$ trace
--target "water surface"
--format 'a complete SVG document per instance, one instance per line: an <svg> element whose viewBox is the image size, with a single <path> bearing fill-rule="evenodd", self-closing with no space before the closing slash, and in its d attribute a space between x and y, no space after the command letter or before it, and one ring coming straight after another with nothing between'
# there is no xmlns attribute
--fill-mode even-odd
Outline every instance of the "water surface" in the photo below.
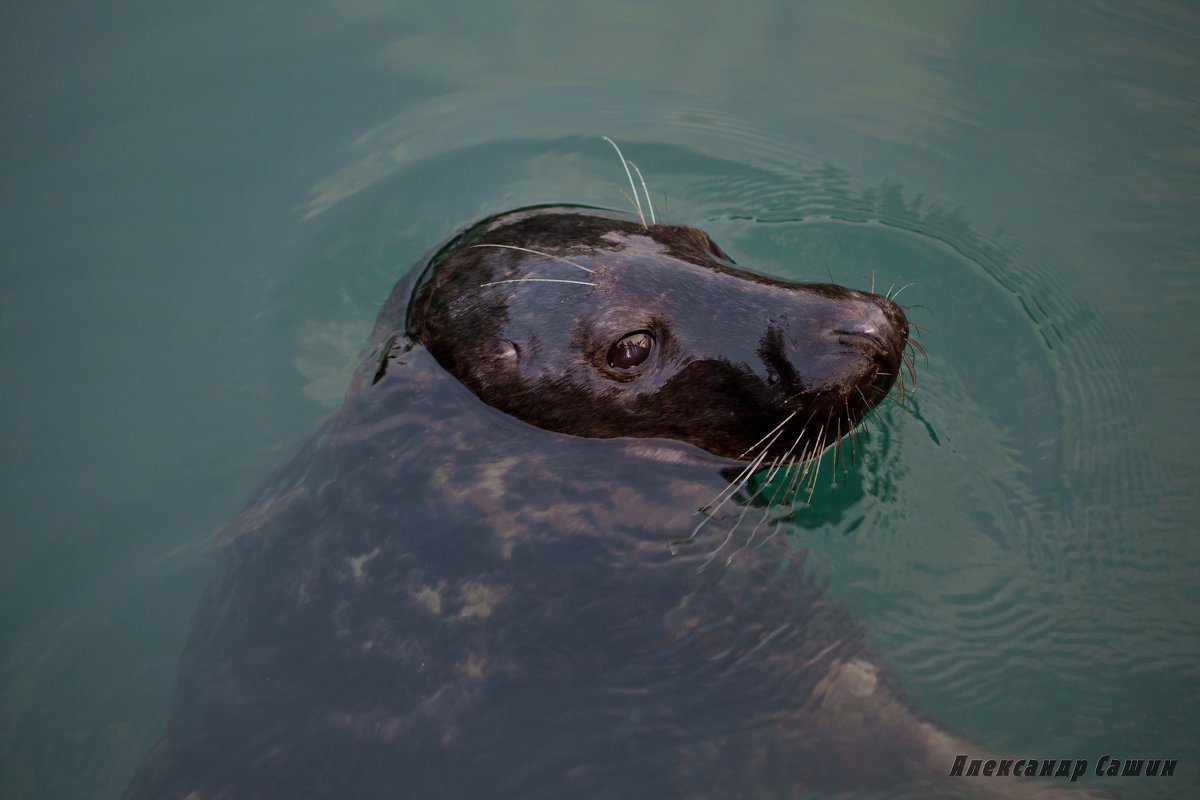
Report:
<svg viewBox="0 0 1200 800"><path fill-rule="evenodd" d="M782 277L904 289L928 351L915 398L880 409L862 461L794 517L789 536L811 552L832 593L862 621L913 702L972 739L1017 757L1178 757L1180 773L1169 782L1126 779L1119 787L1133 797L1180 796L1200 792L1196 567L1198 351L1195 320L1200 252L1200 17L1185 3L813 5L766 1L707 8L678 2L427 4L359 0L344 3L10 4L0 10L0 322L4 380L0 479L0 796L37 798L115 797L165 721L179 652L212 561L210 535L334 408L379 303L411 263L458 224L523 203L571 202L621 208L623 174L600 135L615 136L643 169L669 220L703 226L739 262Z"/></svg>

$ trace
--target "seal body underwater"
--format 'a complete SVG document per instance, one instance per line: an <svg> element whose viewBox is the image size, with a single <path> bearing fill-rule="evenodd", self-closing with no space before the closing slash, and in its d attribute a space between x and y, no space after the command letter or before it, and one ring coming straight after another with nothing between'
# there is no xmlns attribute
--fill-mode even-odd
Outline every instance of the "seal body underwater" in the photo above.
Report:
<svg viewBox="0 0 1200 800"><path fill-rule="evenodd" d="M662 798L806 797L848 792L876 796L958 796L943 778L958 752L976 752L897 701L860 628L803 576L802 558L758 516L716 511L747 509L747 489L730 477L768 470L786 493L802 482L814 455L851 430L894 386L908 342L908 322L887 298L824 284L790 284L736 268L704 232L578 207L540 207L501 214L468 227L433 250L388 297L340 410L222 534L223 563L206 593L184 656L170 724L129 788L129 798Z"/></svg>

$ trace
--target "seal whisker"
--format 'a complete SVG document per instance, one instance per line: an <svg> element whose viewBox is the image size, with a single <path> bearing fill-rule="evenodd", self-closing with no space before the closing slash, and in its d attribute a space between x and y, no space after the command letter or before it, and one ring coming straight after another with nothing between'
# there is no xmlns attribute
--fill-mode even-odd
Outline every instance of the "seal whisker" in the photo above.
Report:
<svg viewBox="0 0 1200 800"><path fill-rule="evenodd" d="M846 437L848 441L847 446L849 450L849 461L851 465L857 464L858 458L858 451L861 445L858 435L858 431L857 426L850 431ZM845 477L848 479L848 475Z"/></svg>
<svg viewBox="0 0 1200 800"><path fill-rule="evenodd" d="M590 274L594 274L595 270L583 266L564 257L529 248L512 245L492 243L470 245L470 249L483 248L490 248L505 249L528 253L537 255L567 264Z"/></svg>
<svg viewBox="0 0 1200 800"><path fill-rule="evenodd" d="M910 287L916 284L915 282L911 282L903 286L893 294L888 298L894 302L901 292Z"/></svg>
<svg viewBox="0 0 1200 800"><path fill-rule="evenodd" d="M840 461L841 450L840 427L840 419L839 421L838 430L833 433L832 458L831 470L833 471L833 481L836 482L836 478Z"/></svg>
<svg viewBox="0 0 1200 800"><path fill-rule="evenodd" d="M831 480L831 486L835 486L837 482L838 471L840 466L844 474L846 469L845 458L843 451L843 440L842 421L840 415L836 420L836 427L833 429L831 446L833 450L831 469L832 473ZM827 423L833 423L833 411L831 410Z"/></svg>
<svg viewBox="0 0 1200 800"><path fill-rule="evenodd" d="M580 285L594 287L598 285L593 282L579 281L563 279L553 279L524 277L522 278L501 280L479 284L477 288L481 288L503 284L538 282Z"/></svg>
<svg viewBox="0 0 1200 800"><path fill-rule="evenodd" d="M770 486L782 463L782 459L776 459L764 479L761 486L748 497L744 506L731 526L723 543L711 553L705 564L709 563L716 555L731 539L733 535L740 526L751 509L754 501ZM733 557L739 551L736 551L728 557L726 564L730 563ZM768 510L770 502L768 501Z"/></svg>
<svg viewBox="0 0 1200 800"><path fill-rule="evenodd" d="M782 501L784 505L791 507L794 502L796 487L804 471L807 467L807 463L799 457L792 462L791 474L786 483Z"/></svg>
<svg viewBox="0 0 1200 800"><path fill-rule="evenodd" d="M787 485L788 504L796 498L796 491L802 481L812 467L812 462L809 447L805 446L796 459L796 474L792 475L792 482Z"/></svg>
<svg viewBox="0 0 1200 800"><path fill-rule="evenodd" d="M802 470L797 477L797 483L802 483L807 477L813 468L814 454L819 453L818 446L820 443L817 439L806 445L797 459L802 465Z"/></svg>
<svg viewBox="0 0 1200 800"><path fill-rule="evenodd" d="M807 423L783 457L789 461L784 473L783 490L779 496L784 505L791 505L796 484L803 471L807 469L808 462L805 457L807 448L802 448L800 454L793 458L792 454L803 438L807 428ZM754 531L752 531L751 539L753 537ZM754 530L758 528L757 524Z"/></svg>
<svg viewBox="0 0 1200 800"><path fill-rule="evenodd" d="M753 501L759 497L771 484L772 479L779 469L782 459L776 459L762 484L748 497L742 510L730 527L724 540L709 555L699 569L703 569L708 566L722 549L726 547L752 507ZM729 557L726 563L730 563L736 552Z"/></svg>
<svg viewBox="0 0 1200 800"><path fill-rule="evenodd" d="M904 352L902 355L902 360L909 373L911 384L911 392L909 393L915 394L917 387L917 382L915 372L915 365L914 360L911 354Z"/></svg>
<svg viewBox="0 0 1200 800"><path fill-rule="evenodd" d="M808 469L808 455L809 449L806 445L798 455L793 458L792 454L804 438L809 426L816 414L815 409L801 428L795 440L785 453L784 458L791 460L791 464L797 467L796 473L788 484L783 496L783 502L790 505L791 503L796 482L802 471ZM794 412L788 418L794 417Z"/></svg>
<svg viewBox="0 0 1200 800"><path fill-rule="evenodd" d="M789 489L792 493L792 501L794 502L795 496L803 489L803 485L813 469L813 460L812 455L814 442L804 449L798 461L802 465Z"/></svg>
<svg viewBox="0 0 1200 800"><path fill-rule="evenodd" d="M875 409L871 409L873 410L864 416L860 423L861 428L866 436L871 436L871 431L870 424L874 419L873 415L877 413Z"/></svg>
<svg viewBox="0 0 1200 800"><path fill-rule="evenodd" d="M728 492L718 505L715 506L711 513L707 513L685 539L672 541L667 547L670 548L671 553L674 554L674 548L679 545L685 545L696 538L696 534L700 533L700 529L704 527L728 501L737 493L737 489L744 487L749 482L753 467L756 470L768 453L764 450L742 472L729 486L722 490L722 494ZM704 565L708 564L707 560Z"/></svg>
<svg viewBox="0 0 1200 800"><path fill-rule="evenodd" d="M865 450L864 444L866 439L869 438L870 431L868 422L871 411L864 415L860 420L858 424L855 428L855 436L859 448Z"/></svg>
<svg viewBox="0 0 1200 800"><path fill-rule="evenodd" d="M792 455L796 450L800 443L804 438L805 431L808 431L809 424L813 417L817 415L815 410L809 415L809 419L805 421L798 434L796 434L796 438L793 442L779 459L779 461L788 463L788 470L792 469L792 465L803 464L805 461L807 449L800 451L800 455L793 458ZM784 499L784 503L790 504L795 481L794 476L791 482L785 481L786 491L781 495ZM780 431L782 434L781 428L797 414L795 410L788 414L780 424L771 429L773 431ZM767 445L768 451L775 440L779 438L779 434L776 434L774 439ZM761 438L755 445L761 444L763 440ZM775 497L771 500L774 504ZM754 450L753 446L750 450Z"/></svg>
<svg viewBox="0 0 1200 800"><path fill-rule="evenodd" d="M843 457L843 480L848 483L849 481L849 471L857 462L857 455L855 435L852 428L844 438L842 443L846 453Z"/></svg>
<svg viewBox="0 0 1200 800"><path fill-rule="evenodd" d="M752 452L769 437L770 437L785 426L796 414L797 411L793 411L786 416L779 424L737 457L740 460Z"/></svg>
<svg viewBox="0 0 1200 800"><path fill-rule="evenodd" d="M843 440L839 438L834 441L833 447L834 451L834 463L832 469L831 486L837 486L839 467L844 481L848 479L848 475Z"/></svg>
<svg viewBox="0 0 1200 800"><path fill-rule="evenodd" d="M899 397L899 401L902 405L906 397L906 389L904 377L903 367L901 363L897 368L895 375L897 388ZM903 353L901 357L903 358Z"/></svg>
<svg viewBox="0 0 1200 800"><path fill-rule="evenodd" d="M647 203L647 207L650 215L651 224L656 224L656 218L650 194L640 168L634 162L630 161L629 164L636 173L641 185Z"/></svg>
<svg viewBox="0 0 1200 800"><path fill-rule="evenodd" d="M738 554L750 547L759 529L770 516L772 510L781 496L786 497L786 492L783 492L788 483L791 470L796 466L794 462L789 462L783 471L783 481L777 484L775 490L765 505L758 521L752 529L744 544L727 557L726 564L731 563Z"/></svg>
<svg viewBox="0 0 1200 800"><path fill-rule="evenodd" d="M630 204L634 206L636 211L638 203L630 193L624 189L618 186L617 190Z"/></svg>
<svg viewBox="0 0 1200 800"><path fill-rule="evenodd" d="M807 503L811 505L811 503L820 469L820 465L822 460L821 456L824 444L825 428L823 425L817 439L818 445L814 448L815 452L813 458L815 465L809 482Z"/></svg>
<svg viewBox="0 0 1200 800"><path fill-rule="evenodd" d="M638 198L636 186L628 163L616 142L608 136L601 137L610 144L617 153L625 170L634 196L633 199L636 210L643 227L646 227L646 222L640 201Z"/></svg>
<svg viewBox="0 0 1200 800"><path fill-rule="evenodd" d="M700 507L699 512L706 512L712 509L714 503L721 499L725 494L747 480L749 475L757 468L758 464L765 455L766 450L744 467L740 473L724 488L706 503ZM760 442L755 444L747 453L755 449L764 440L760 440Z"/></svg>
<svg viewBox="0 0 1200 800"><path fill-rule="evenodd" d="M771 533L755 546L756 550L760 549L768 544L784 527L782 520L776 522L775 526Z"/></svg>
<svg viewBox="0 0 1200 800"><path fill-rule="evenodd" d="M717 505L705 513L704 519L700 521L686 539L673 541L668 546L672 548L677 545L692 541L704 525L713 518L726 502L735 495L737 490L747 483L750 475L759 468L769 451L770 446L783 431L780 431L754 460L744 468L740 474L724 489L716 497L724 496ZM714 499L700 509L703 511L707 510L717 498Z"/></svg>
<svg viewBox="0 0 1200 800"><path fill-rule="evenodd" d="M849 401L847 396L844 401L845 403L846 417L848 428L846 438L849 439L850 461L852 464L856 462L856 454L854 445L855 427L852 423L852 416L849 407ZM848 472L844 466L844 476L848 481Z"/></svg>

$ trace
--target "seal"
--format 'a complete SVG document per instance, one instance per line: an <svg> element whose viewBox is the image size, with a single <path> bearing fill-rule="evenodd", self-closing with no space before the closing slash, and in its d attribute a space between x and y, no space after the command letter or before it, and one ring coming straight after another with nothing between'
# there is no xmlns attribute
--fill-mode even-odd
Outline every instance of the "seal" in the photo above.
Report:
<svg viewBox="0 0 1200 800"><path fill-rule="evenodd" d="M960 796L945 777L957 753L979 753L900 703L857 626L803 574L803 556L776 537L774 512L808 480L820 451L846 436L895 385L906 357L910 325L891 299L827 284L792 284L738 268L704 232L585 207L537 207L504 213L471 225L433 249L390 293L339 410L221 534L223 564L207 591L182 661L176 700L165 733L134 778L129 798L524 798L799 797L851 791L888 796Z"/></svg>

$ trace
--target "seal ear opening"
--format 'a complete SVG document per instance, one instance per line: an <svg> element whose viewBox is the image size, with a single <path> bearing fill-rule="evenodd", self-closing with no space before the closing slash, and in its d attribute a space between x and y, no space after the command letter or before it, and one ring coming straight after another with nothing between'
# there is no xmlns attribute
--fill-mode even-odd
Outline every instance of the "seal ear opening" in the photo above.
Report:
<svg viewBox="0 0 1200 800"><path fill-rule="evenodd" d="M413 349L413 344L403 330L393 330L381 338L372 337L377 344L368 345L361 353L353 376L350 381L344 400L349 401L366 397L370 390L390 381L395 376L400 376L403 372L403 368L408 362L407 354Z"/></svg>
<svg viewBox="0 0 1200 800"><path fill-rule="evenodd" d="M371 385L377 384L385 375L390 365L404 353L411 349L411 344L406 337L398 333L394 333L386 339L380 350L377 366L371 381Z"/></svg>

